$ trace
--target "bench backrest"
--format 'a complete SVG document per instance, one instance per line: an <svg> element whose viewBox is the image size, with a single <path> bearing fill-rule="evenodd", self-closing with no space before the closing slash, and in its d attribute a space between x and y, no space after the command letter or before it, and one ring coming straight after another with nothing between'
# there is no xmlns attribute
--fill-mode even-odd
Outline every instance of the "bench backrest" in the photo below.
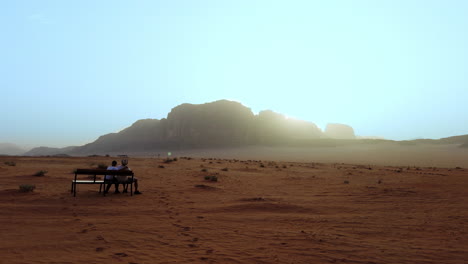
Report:
<svg viewBox="0 0 468 264"><path fill-rule="evenodd" d="M75 171L75 175L107 175L126 176L132 176L134 175L133 171L127 170L113 170L95 169L76 169Z"/></svg>

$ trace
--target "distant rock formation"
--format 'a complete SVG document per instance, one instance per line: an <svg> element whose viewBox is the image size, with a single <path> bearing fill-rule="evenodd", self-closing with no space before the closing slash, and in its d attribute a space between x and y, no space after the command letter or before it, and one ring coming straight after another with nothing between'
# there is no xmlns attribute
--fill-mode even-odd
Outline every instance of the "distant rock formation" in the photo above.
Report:
<svg viewBox="0 0 468 264"><path fill-rule="evenodd" d="M164 129L165 130L164 141L171 145L188 146L193 146L197 147L202 146L228 146L243 145L249 143L251 139L252 127L254 124L254 115L250 109L237 102L223 100L198 105L188 104L183 104L176 107L168 114Z"/></svg>
<svg viewBox="0 0 468 264"><path fill-rule="evenodd" d="M206 147L225 147L258 144L268 145L275 144L284 144L296 140L317 139L323 137L323 133L315 124L299 120L289 119L282 115L269 110L263 111L256 115L248 108L237 102L224 100L197 105L191 104L183 104L173 108L166 118L161 120L153 119L139 120L129 127L117 133L112 133L99 137L96 141L75 149L69 153L78 155L93 154L104 154L108 152L147 151L158 149L184 149Z"/></svg>
<svg viewBox="0 0 468 264"><path fill-rule="evenodd" d="M104 154L107 152L115 152L131 150L150 150L158 147L158 142L160 142L163 132L160 120L154 119L146 119L142 120L138 120L131 126L117 133L112 133L100 136L96 141L74 149L69 153L82 155L87 154Z"/></svg>
<svg viewBox="0 0 468 264"><path fill-rule="evenodd" d="M0 155L19 155L23 154L26 150L14 144L10 143L0 143Z"/></svg>
<svg viewBox="0 0 468 264"><path fill-rule="evenodd" d="M325 135L328 137L336 139L355 139L356 137L353 128L347 125L341 124L335 124L331 123L333 124L327 124L325 131Z"/></svg>
<svg viewBox="0 0 468 264"><path fill-rule="evenodd" d="M64 155L71 152L72 151L78 147L73 146L69 146L71 147L60 148L40 147L34 148L29 151L26 152L22 155L27 156L51 156Z"/></svg>
<svg viewBox="0 0 468 264"><path fill-rule="evenodd" d="M248 108L237 102L221 100L203 104L183 104L173 108L166 118L160 119L146 119L137 121L129 127L117 133L112 133L101 136L94 142L62 152L62 149L35 149L29 152L38 155L50 155L63 154L80 155L137 152L152 151L163 149L183 149L211 147L227 147L253 145L274 145L283 144L300 145L305 142L326 137L337 138L354 138L354 130L347 125L333 124L328 129L329 135L324 134L314 123L287 118L283 115L270 110L262 111L256 115Z"/></svg>
<svg viewBox="0 0 468 264"><path fill-rule="evenodd" d="M468 135L462 135L460 136L454 136L445 138L441 138L439 141L442 143L449 144L468 144Z"/></svg>
<svg viewBox="0 0 468 264"><path fill-rule="evenodd" d="M323 135L322 131L313 123L300 120L286 118L284 115L268 110L260 112L258 116L255 117L255 122L252 133L255 139L253 141L257 143L270 145L271 144L280 144L289 142L292 140L317 139L322 137Z"/></svg>

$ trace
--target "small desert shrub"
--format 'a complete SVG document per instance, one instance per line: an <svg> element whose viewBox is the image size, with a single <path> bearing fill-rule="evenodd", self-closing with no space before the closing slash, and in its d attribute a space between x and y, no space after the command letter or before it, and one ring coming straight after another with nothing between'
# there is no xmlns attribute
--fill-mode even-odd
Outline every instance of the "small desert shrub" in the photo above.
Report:
<svg viewBox="0 0 468 264"><path fill-rule="evenodd" d="M102 163L101 163L97 165L98 169L107 169L108 166Z"/></svg>
<svg viewBox="0 0 468 264"><path fill-rule="evenodd" d="M164 163L170 163L174 161L176 161L176 159L172 159L168 158L164 160Z"/></svg>
<svg viewBox="0 0 468 264"><path fill-rule="evenodd" d="M173 158L173 161L177 161L178 159L177 158Z"/></svg>
<svg viewBox="0 0 468 264"><path fill-rule="evenodd" d="M286 169L288 167L286 165L282 165L284 166L282 167Z"/></svg>
<svg viewBox="0 0 468 264"><path fill-rule="evenodd" d="M264 164L260 164L260 167L264 168L266 166Z"/></svg>
<svg viewBox="0 0 468 264"><path fill-rule="evenodd" d="M201 170L203 172L207 172L207 169L205 168Z"/></svg>
<svg viewBox="0 0 468 264"><path fill-rule="evenodd" d="M166 168L162 165L159 165L158 168Z"/></svg>
<svg viewBox="0 0 468 264"><path fill-rule="evenodd" d="M11 162L8 161L3 163L6 165L9 166L16 166L16 163L15 162Z"/></svg>
<svg viewBox="0 0 468 264"><path fill-rule="evenodd" d="M45 176L45 175L48 171L44 170L41 170L37 172L33 175L36 176L40 177Z"/></svg>
<svg viewBox="0 0 468 264"><path fill-rule="evenodd" d="M212 181L217 182L218 180L217 176L213 175L214 176L205 176L204 179L208 181Z"/></svg>
<svg viewBox="0 0 468 264"><path fill-rule="evenodd" d="M345 179L344 184L349 184L349 182L350 181L346 180Z"/></svg>
<svg viewBox="0 0 468 264"><path fill-rule="evenodd" d="M36 185L28 184L21 184L23 185L19 185L19 191L22 192L33 192L36 187L34 186Z"/></svg>
<svg viewBox="0 0 468 264"><path fill-rule="evenodd" d="M224 169L220 169L223 171L228 171L228 168L222 168Z"/></svg>
<svg viewBox="0 0 468 264"><path fill-rule="evenodd" d="M381 184L382 182L382 180L380 178L378 181L378 184Z"/></svg>

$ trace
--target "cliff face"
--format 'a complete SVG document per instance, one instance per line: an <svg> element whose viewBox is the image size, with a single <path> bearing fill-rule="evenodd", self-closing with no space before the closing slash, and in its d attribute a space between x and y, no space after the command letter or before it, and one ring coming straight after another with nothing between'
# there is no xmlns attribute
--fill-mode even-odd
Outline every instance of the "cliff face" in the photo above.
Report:
<svg viewBox="0 0 468 264"><path fill-rule="evenodd" d="M117 133L113 133L101 136L94 142L72 149L68 154L82 155L93 154L104 154L110 152L121 152L150 151L160 149L184 149L204 147L226 147L252 145L252 144L271 145L286 144L327 137L314 123L287 118L283 115L267 110L254 115L250 109L237 102L222 100L198 105L190 104L183 104L173 108L165 119L146 119L137 121L129 127ZM348 126L335 124L335 126L327 127L328 135L337 135L341 138L354 138L354 131Z"/></svg>
<svg viewBox="0 0 468 264"><path fill-rule="evenodd" d="M285 116L274 112L270 110L266 110L259 113L259 114L255 119L255 124L253 128L252 135L254 135L254 142L262 144L276 144L287 143L292 140L316 139L322 137L323 133L314 123L298 120L285 118Z"/></svg>
<svg viewBox="0 0 468 264"><path fill-rule="evenodd" d="M223 146L245 144L249 143L250 139L250 132L254 119L254 115L250 109L238 103L225 100L200 105L184 104L176 107L168 114L167 121L164 128L165 132L165 141L170 144L174 144L182 146Z"/></svg>
<svg viewBox="0 0 468 264"><path fill-rule="evenodd" d="M282 115L269 110L260 112L257 116L248 108L237 102L222 100L198 105L190 104L182 104L172 109L167 118L162 120L152 119L139 120L129 127L117 133L113 133L102 136L95 141L73 150L72 154L86 154L95 153L152 150L160 148L182 148L239 146L254 144L278 144L287 143L292 140L301 139L314 139L322 137L323 133L315 124L304 121L289 119Z"/></svg>
<svg viewBox="0 0 468 264"><path fill-rule="evenodd" d="M325 136L335 139L355 139L356 137L353 128L347 125L341 124L327 124L325 131Z"/></svg>

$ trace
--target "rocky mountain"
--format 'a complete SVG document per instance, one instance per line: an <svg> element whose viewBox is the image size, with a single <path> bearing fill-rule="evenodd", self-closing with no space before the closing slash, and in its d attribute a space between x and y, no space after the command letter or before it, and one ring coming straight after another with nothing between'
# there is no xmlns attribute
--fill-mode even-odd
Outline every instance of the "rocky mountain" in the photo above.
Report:
<svg viewBox="0 0 468 264"><path fill-rule="evenodd" d="M22 155L27 156L50 156L67 154L73 151L76 147L75 146L71 146L69 147L60 148L40 147L34 148L29 151L26 152Z"/></svg>
<svg viewBox="0 0 468 264"><path fill-rule="evenodd" d="M23 154L26 150L14 144L8 143L0 143L0 155L18 155Z"/></svg>
<svg viewBox="0 0 468 264"><path fill-rule="evenodd" d="M69 154L75 155L98 154L134 151L147 151L159 149L184 149L206 147L221 147L240 146L258 144L264 145L285 144L298 141L318 139L327 137L314 123L287 118L283 115L269 110L263 111L256 115L248 108L237 102L223 100L214 102L196 105L192 104L183 104L173 108L166 118L160 119L146 119L137 121L129 127L117 133L113 133L101 136L94 142L73 149Z"/></svg>
<svg viewBox="0 0 468 264"><path fill-rule="evenodd" d="M339 139L355 139L356 137L353 128L347 125L341 124L328 124L326 127L325 131L325 135L330 138Z"/></svg>
<svg viewBox="0 0 468 264"><path fill-rule="evenodd" d="M461 135L459 136L455 136L438 139L420 139L410 140L400 141L400 143L413 145L418 144L457 144L461 146L459 147L464 147L468 145L468 135Z"/></svg>
<svg viewBox="0 0 468 264"><path fill-rule="evenodd" d="M256 116L250 109L237 102L221 100L203 104L184 104L174 107L165 119L146 119L137 121L129 127L117 133L112 133L101 136L95 141L83 146L66 149L37 148L30 151L28 155L50 155L63 154L80 155L150 151L161 149L183 149L213 147L227 147L253 145L293 145L325 138L331 138L354 139L354 131L350 126L338 124L330 124L324 134L315 124L310 122L287 118L283 115L270 110L262 111Z"/></svg>
<svg viewBox="0 0 468 264"><path fill-rule="evenodd" d="M79 147L55 148L36 148L26 153L26 155L57 155L61 154L80 155L139 152L151 152L163 150L177 150L197 148L228 147L236 147L252 145L283 145L308 147L346 145L353 144L373 144L381 142L394 143L406 145L425 144L459 144L464 147L468 145L468 135L444 138L438 140L422 139L407 141L394 141L379 139L366 139L356 136L352 127L342 124L328 124L324 132L313 123L289 118L269 110L261 111L257 116L248 108L237 102L222 100L203 104L184 104L174 107L165 119L145 119L137 121L129 127L117 133L112 133L101 136L96 141Z"/></svg>
<svg viewBox="0 0 468 264"><path fill-rule="evenodd" d="M455 136L451 137L441 138L440 141L447 144L468 144L468 135L463 135L459 136Z"/></svg>
<svg viewBox="0 0 468 264"><path fill-rule="evenodd" d="M176 107L169 113L166 120L162 119L165 133L161 139L167 144L172 145L185 147L214 146L230 146L247 144L251 142L255 117L251 110L240 103L224 100L199 105L187 104L183 104Z"/></svg>

